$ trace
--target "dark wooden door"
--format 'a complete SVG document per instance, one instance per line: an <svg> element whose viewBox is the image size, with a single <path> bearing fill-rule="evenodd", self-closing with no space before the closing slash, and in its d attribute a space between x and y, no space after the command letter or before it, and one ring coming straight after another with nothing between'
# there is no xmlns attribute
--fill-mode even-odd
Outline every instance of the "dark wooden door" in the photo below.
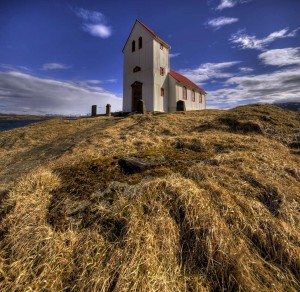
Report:
<svg viewBox="0 0 300 292"><path fill-rule="evenodd" d="M139 100L142 100L142 83L141 83L137 81L132 84L132 112L136 112L137 111L138 103Z"/></svg>

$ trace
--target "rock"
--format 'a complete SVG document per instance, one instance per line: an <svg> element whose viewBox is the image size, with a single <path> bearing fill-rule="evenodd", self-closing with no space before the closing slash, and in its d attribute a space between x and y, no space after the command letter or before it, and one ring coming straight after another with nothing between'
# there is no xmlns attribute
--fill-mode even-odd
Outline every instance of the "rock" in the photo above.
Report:
<svg viewBox="0 0 300 292"><path fill-rule="evenodd" d="M144 101L140 99L139 101L138 99L137 106L137 113L146 114L146 107Z"/></svg>
<svg viewBox="0 0 300 292"><path fill-rule="evenodd" d="M159 166L167 162L163 156L162 156L160 157L143 158L129 157L125 157L119 160L119 164L126 174L132 174L141 172L156 166Z"/></svg>

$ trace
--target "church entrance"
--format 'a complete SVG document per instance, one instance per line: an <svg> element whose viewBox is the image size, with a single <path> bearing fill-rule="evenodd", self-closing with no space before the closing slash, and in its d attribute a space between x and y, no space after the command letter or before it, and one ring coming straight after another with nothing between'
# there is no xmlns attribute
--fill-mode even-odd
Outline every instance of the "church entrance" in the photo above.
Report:
<svg viewBox="0 0 300 292"><path fill-rule="evenodd" d="M142 83L137 81L131 85L132 89L132 112L136 112L138 109L138 101L141 100L142 100Z"/></svg>

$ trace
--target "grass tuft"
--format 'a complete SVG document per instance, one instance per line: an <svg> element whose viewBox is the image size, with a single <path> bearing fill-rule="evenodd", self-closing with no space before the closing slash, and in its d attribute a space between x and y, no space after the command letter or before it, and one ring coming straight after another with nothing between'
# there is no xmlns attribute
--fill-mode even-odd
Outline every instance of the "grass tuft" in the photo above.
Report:
<svg viewBox="0 0 300 292"><path fill-rule="evenodd" d="M53 119L10 131L0 133L1 154L0 177L0 291L255 291L300 291L300 160L297 146L300 126L299 115L273 106L251 105L224 111L211 110L179 113L135 115L123 118L108 118L104 117L74 120ZM125 173L119 162L127 156L143 161L163 161L131 174ZM47 133L44 140L39 139L42 132Z"/></svg>

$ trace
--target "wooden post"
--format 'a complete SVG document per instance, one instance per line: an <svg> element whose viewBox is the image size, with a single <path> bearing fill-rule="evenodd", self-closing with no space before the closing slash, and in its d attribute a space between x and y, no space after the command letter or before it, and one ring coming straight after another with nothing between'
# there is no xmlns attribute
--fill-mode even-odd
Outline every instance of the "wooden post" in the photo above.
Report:
<svg viewBox="0 0 300 292"><path fill-rule="evenodd" d="M106 116L111 116L111 106L112 105L108 104L106 106Z"/></svg>

